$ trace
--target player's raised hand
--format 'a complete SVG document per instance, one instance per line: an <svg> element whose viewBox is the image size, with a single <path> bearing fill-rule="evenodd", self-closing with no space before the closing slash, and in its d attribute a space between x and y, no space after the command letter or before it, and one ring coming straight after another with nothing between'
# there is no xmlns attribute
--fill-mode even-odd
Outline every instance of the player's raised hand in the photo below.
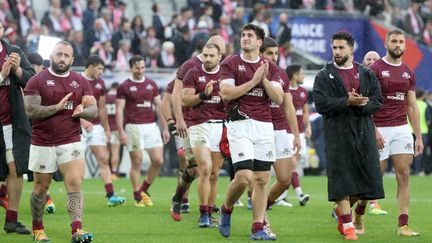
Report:
<svg viewBox="0 0 432 243"><path fill-rule="evenodd" d="M12 68L12 65L10 61L8 60L4 62L2 66L1 71L0 73L4 81L8 76L9 76L11 68Z"/></svg>
<svg viewBox="0 0 432 243"><path fill-rule="evenodd" d="M79 104L75 109L72 115L72 117L79 117L84 111L84 106L83 104Z"/></svg>
<svg viewBox="0 0 432 243"><path fill-rule="evenodd" d="M217 81L212 80L206 84L205 89L205 94L208 96L210 96L211 92L212 94L213 89L213 85L219 81Z"/></svg>
<svg viewBox="0 0 432 243"><path fill-rule="evenodd" d="M69 92L66 96L65 95L62 99L56 106L57 111L61 111L61 110L65 109L65 106L68 100L73 94L72 91L70 94Z"/></svg>

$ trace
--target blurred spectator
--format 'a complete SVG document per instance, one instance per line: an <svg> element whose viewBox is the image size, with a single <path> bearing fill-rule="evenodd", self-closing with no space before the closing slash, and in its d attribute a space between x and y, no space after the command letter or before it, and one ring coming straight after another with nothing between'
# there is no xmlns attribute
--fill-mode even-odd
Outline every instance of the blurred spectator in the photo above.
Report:
<svg viewBox="0 0 432 243"><path fill-rule="evenodd" d="M170 22L166 28L165 29L164 33L165 39L171 40L178 32L178 30L182 25L182 19L180 15L176 14L174 14Z"/></svg>
<svg viewBox="0 0 432 243"><path fill-rule="evenodd" d="M3 24L3 26L7 26L9 20L13 20L14 18L9 8L9 6L7 0L0 0L0 20Z"/></svg>
<svg viewBox="0 0 432 243"><path fill-rule="evenodd" d="M145 60L146 66L157 66L157 62L161 49L161 45L160 41L156 37L156 32L155 28L151 27L147 27L147 36L141 40L140 46L140 50Z"/></svg>
<svg viewBox="0 0 432 243"><path fill-rule="evenodd" d="M189 50L187 50L188 54L189 55L193 54L192 53L196 48L199 43L205 43L209 37L210 36L209 31L208 23L203 19L200 19L197 25L197 29L194 35L193 35L191 43L189 47Z"/></svg>
<svg viewBox="0 0 432 243"><path fill-rule="evenodd" d="M432 16L427 20L426 25L426 26L423 32L423 42L430 48L432 48Z"/></svg>
<svg viewBox="0 0 432 243"><path fill-rule="evenodd" d="M17 4L17 9L20 15L20 16L24 16L27 9L30 8L31 8L31 3L29 1L25 0L19 0Z"/></svg>
<svg viewBox="0 0 432 243"><path fill-rule="evenodd" d="M230 20L229 16L225 15L222 15L219 20L219 22L218 24L220 29L219 33L222 38L224 39L225 43L232 43L231 37L232 37L234 32L230 24Z"/></svg>
<svg viewBox="0 0 432 243"><path fill-rule="evenodd" d="M234 14L232 17L231 21L231 25L233 32L233 41L232 39L234 46L234 53L239 54L240 50L240 41L242 28L245 24L244 19L244 8L242 7L238 7L234 9Z"/></svg>
<svg viewBox="0 0 432 243"><path fill-rule="evenodd" d="M113 10L113 21L114 29L116 30L119 28L121 28L122 20L122 19L127 18L126 13L126 3L122 1L118 1L117 6L118 7Z"/></svg>
<svg viewBox="0 0 432 243"><path fill-rule="evenodd" d="M115 63L114 56L114 49L112 48L111 41L109 40L106 41L98 45L96 50L93 53L97 54L104 62L106 68L112 70Z"/></svg>
<svg viewBox="0 0 432 243"><path fill-rule="evenodd" d="M74 15L73 11L72 6L66 6L64 9L64 14L61 20L61 24L63 29L68 32L71 31L79 31L83 30L82 22L81 18ZM66 36L68 35L66 34L65 34Z"/></svg>
<svg viewBox="0 0 432 243"><path fill-rule="evenodd" d="M115 32L111 40L114 50L116 54L119 48L119 44L120 40L129 40L131 43L134 38L134 35L132 31L131 30L131 26L129 21L126 18L122 20L120 27L117 32Z"/></svg>
<svg viewBox="0 0 432 243"><path fill-rule="evenodd" d="M104 28L104 20L101 18L96 18L94 24L94 38L93 43L96 42L103 42L112 38L112 33L106 28Z"/></svg>
<svg viewBox="0 0 432 243"><path fill-rule="evenodd" d="M96 4L95 0L87 0L87 8L84 10L83 15L82 21L84 38L84 49L83 54L84 52L85 56L89 56L90 50L90 49L93 45L94 39L95 39L94 30L94 25L96 13L95 14L96 8Z"/></svg>
<svg viewBox="0 0 432 243"><path fill-rule="evenodd" d="M402 13L400 7L396 6L395 5L393 9L392 20L392 24L398 28L403 29L404 27L404 18Z"/></svg>
<svg viewBox="0 0 432 243"><path fill-rule="evenodd" d="M195 21L193 17L193 13L191 8L189 7L184 7L181 9L181 13L182 23L181 27L186 26L188 27L189 31L194 29L195 27ZM190 6L189 4L188 6Z"/></svg>
<svg viewBox="0 0 432 243"><path fill-rule="evenodd" d="M160 67L167 68L172 68L177 67L176 64L175 55L174 57L175 48L174 43L170 41L167 41L162 44L162 48L158 62L158 66Z"/></svg>
<svg viewBox="0 0 432 243"><path fill-rule="evenodd" d="M190 38L190 32L188 27L186 26L183 27L179 29L179 33L175 36L174 35L173 41L175 45L175 57L177 64L177 66L181 66L186 60L190 58L190 56L185 50L189 50Z"/></svg>
<svg viewBox="0 0 432 243"><path fill-rule="evenodd" d="M17 45L21 45L18 42L18 36L17 32L16 27L8 27L4 32L4 37L8 40L10 44ZM9 26L13 26L10 24L13 22L9 22Z"/></svg>
<svg viewBox="0 0 432 243"><path fill-rule="evenodd" d="M405 24L404 29L406 32L414 36L415 38L420 39L421 35L422 35L422 31L424 28L424 23L419 11L420 9L420 3L416 0L411 0L410 5L407 12L404 23Z"/></svg>
<svg viewBox="0 0 432 243"><path fill-rule="evenodd" d="M116 63L114 69L114 70L119 71L127 71L129 68L129 63L128 65L129 60L133 55L130 50L131 46L131 40L129 39L121 39L119 43L119 48L116 54Z"/></svg>
<svg viewBox="0 0 432 243"><path fill-rule="evenodd" d="M254 10L253 16L253 20L251 23L256 25L260 27L264 30L265 34L265 37L269 37L270 35L269 27L264 21L264 10L259 8L255 9Z"/></svg>
<svg viewBox="0 0 432 243"><path fill-rule="evenodd" d="M51 8L49 14L44 16L42 20L41 21L41 25L45 25L48 29L51 36L63 37L64 31L62 28L60 21L61 21L61 15L62 17L61 9L57 8Z"/></svg>
<svg viewBox="0 0 432 243"><path fill-rule="evenodd" d="M144 22L142 17L140 16L142 15L136 15L133 19L131 25L131 29L133 33L134 37L132 41L132 52L135 54L141 54L140 45L141 39L145 38L146 36L146 32Z"/></svg>
<svg viewBox="0 0 432 243"><path fill-rule="evenodd" d="M35 18L33 10L30 6L29 8L26 9L23 16L21 16L20 21L20 26L21 36L24 40L27 39L27 38L30 33L32 29L36 31L38 31L39 27L39 25L36 19Z"/></svg>
<svg viewBox="0 0 432 243"><path fill-rule="evenodd" d="M103 8L101 11L101 17L102 27L105 33L109 33L110 38L111 37L115 30L114 27L112 20L112 14L111 10L107 9L108 8Z"/></svg>
<svg viewBox="0 0 432 243"><path fill-rule="evenodd" d="M153 15L152 21L152 25L154 28L156 32L156 38L160 40L158 41L163 41L164 39L164 31L165 27L167 24L167 22L164 16L162 15L160 6L156 3L154 3L152 7Z"/></svg>
<svg viewBox="0 0 432 243"><path fill-rule="evenodd" d="M71 33L70 42L73 48L74 58L73 66L83 66L85 65L86 57L84 52L83 51L83 34L82 30L73 30Z"/></svg>
<svg viewBox="0 0 432 243"><path fill-rule="evenodd" d="M275 39L279 46L281 46L285 48L289 47L291 39L291 29L288 24L288 15L285 13L281 13L279 16L279 25L276 34L276 39Z"/></svg>
<svg viewBox="0 0 432 243"><path fill-rule="evenodd" d="M205 21L207 24L207 28L209 29L213 29L214 25L213 17L213 6L208 4L209 5L205 4L202 10L202 14L199 18L198 25L201 21ZM199 28L198 26L197 28Z"/></svg>

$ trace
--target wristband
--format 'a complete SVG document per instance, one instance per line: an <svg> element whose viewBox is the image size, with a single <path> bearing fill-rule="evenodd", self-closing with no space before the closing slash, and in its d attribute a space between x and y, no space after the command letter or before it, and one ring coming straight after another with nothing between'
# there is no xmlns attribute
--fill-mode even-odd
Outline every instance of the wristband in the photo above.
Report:
<svg viewBox="0 0 432 243"><path fill-rule="evenodd" d="M205 92L201 92L200 94L199 92L199 98L202 100L206 100L210 97L206 95Z"/></svg>

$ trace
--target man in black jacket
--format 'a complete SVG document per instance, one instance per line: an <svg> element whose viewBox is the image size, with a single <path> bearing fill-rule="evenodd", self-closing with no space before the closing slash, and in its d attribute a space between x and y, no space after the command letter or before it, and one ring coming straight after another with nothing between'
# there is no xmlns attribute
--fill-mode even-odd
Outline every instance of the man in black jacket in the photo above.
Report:
<svg viewBox="0 0 432 243"><path fill-rule="evenodd" d="M31 134L30 125L24 109L23 98L21 89L24 88L29 78L35 74L34 70L21 49L19 47L9 44L6 40L0 39L0 46L0 128L0 179L7 179L7 189L9 200L9 205L6 213L4 229L7 233L30 234L29 230L17 220L18 216L18 211L23 185L23 174L28 172L28 159ZM4 28L0 23L0 38L3 38Z"/></svg>
<svg viewBox="0 0 432 243"><path fill-rule="evenodd" d="M352 221L350 206L360 199L378 199L384 197L382 179L380 175L379 156L375 135L375 128L372 118L372 114L379 110L383 103L379 82L371 70L358 63L353 63L354 38L349 34L344 32L337 32L332 38L333 61L328 63L316 76L313 89L313 93L316 109L323 117L328 179L328 199L337 203L336 212L338 216L338 230L348 240L358 240Z"/></svg>

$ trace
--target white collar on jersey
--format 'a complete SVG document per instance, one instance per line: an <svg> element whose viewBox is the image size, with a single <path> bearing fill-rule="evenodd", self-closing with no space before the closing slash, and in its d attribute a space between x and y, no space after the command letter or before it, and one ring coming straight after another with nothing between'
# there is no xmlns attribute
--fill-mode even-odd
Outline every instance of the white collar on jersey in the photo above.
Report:
<svg viewBox="0 0 432 243"><path fill-rule="evenodd" d="M299 88L299 86L294 87L290 85L289 88L289 89L294 90L300 89Z"/></svg>
<svg viewBox="0 0 432 243"><path fill-rule="evenodd" d="M402 64L402 62L398 63L400 64L395 64L388 62L383 56L382 60L387 64L391 66L401 66Z"/></svg>
<svg viewBox="0 0 432 243"><path fill-rule="evenodd" d="M336 62L333 62L334 66L338 69L345 70L351 69L355 66L352 64L350 66L346 67L342 67L337 65Z"/></svg>
<svg viewBox="0 0 432 243"><path fill-rule="evenodd" d="M220 65L218 63L217 68L215 71L211 72L207 72L205 69L204 64L202 64L201 67L204 72L208 74L214 74L218 73L220 69Z"/></svg>
<svg viewBox="0 0 432 243"><path fill-rule="evenodd" d="M244 61L248 63L258 63L260 61L260 57L258 56L256 60L251 61L244 59L243 54L242 52L240 55L240 58Z"/></svg>
<svg viewBox="0 0 432 243"><path fill-rule="evenodd" d="M53 75L59 77L68 77L70 73L70 71L69 71L65 74L61 75L56 73L53 71L51 65L48 69L49 72Z"/></svg>
<svg viewBox="0 0 432 243"><path fill-rule="evenodd" d="M132 77L130 77L130 79L132 82L139 83L143 83L146 79L144 75L143 79L137 80Z"/></svg>
<svg viewBox="0 0 432 243"><path fill-rule="evenodd" d="M86 80L90 81L94 81L94 79L92 79L89 77L83 72L81 74Z"/></svg>

